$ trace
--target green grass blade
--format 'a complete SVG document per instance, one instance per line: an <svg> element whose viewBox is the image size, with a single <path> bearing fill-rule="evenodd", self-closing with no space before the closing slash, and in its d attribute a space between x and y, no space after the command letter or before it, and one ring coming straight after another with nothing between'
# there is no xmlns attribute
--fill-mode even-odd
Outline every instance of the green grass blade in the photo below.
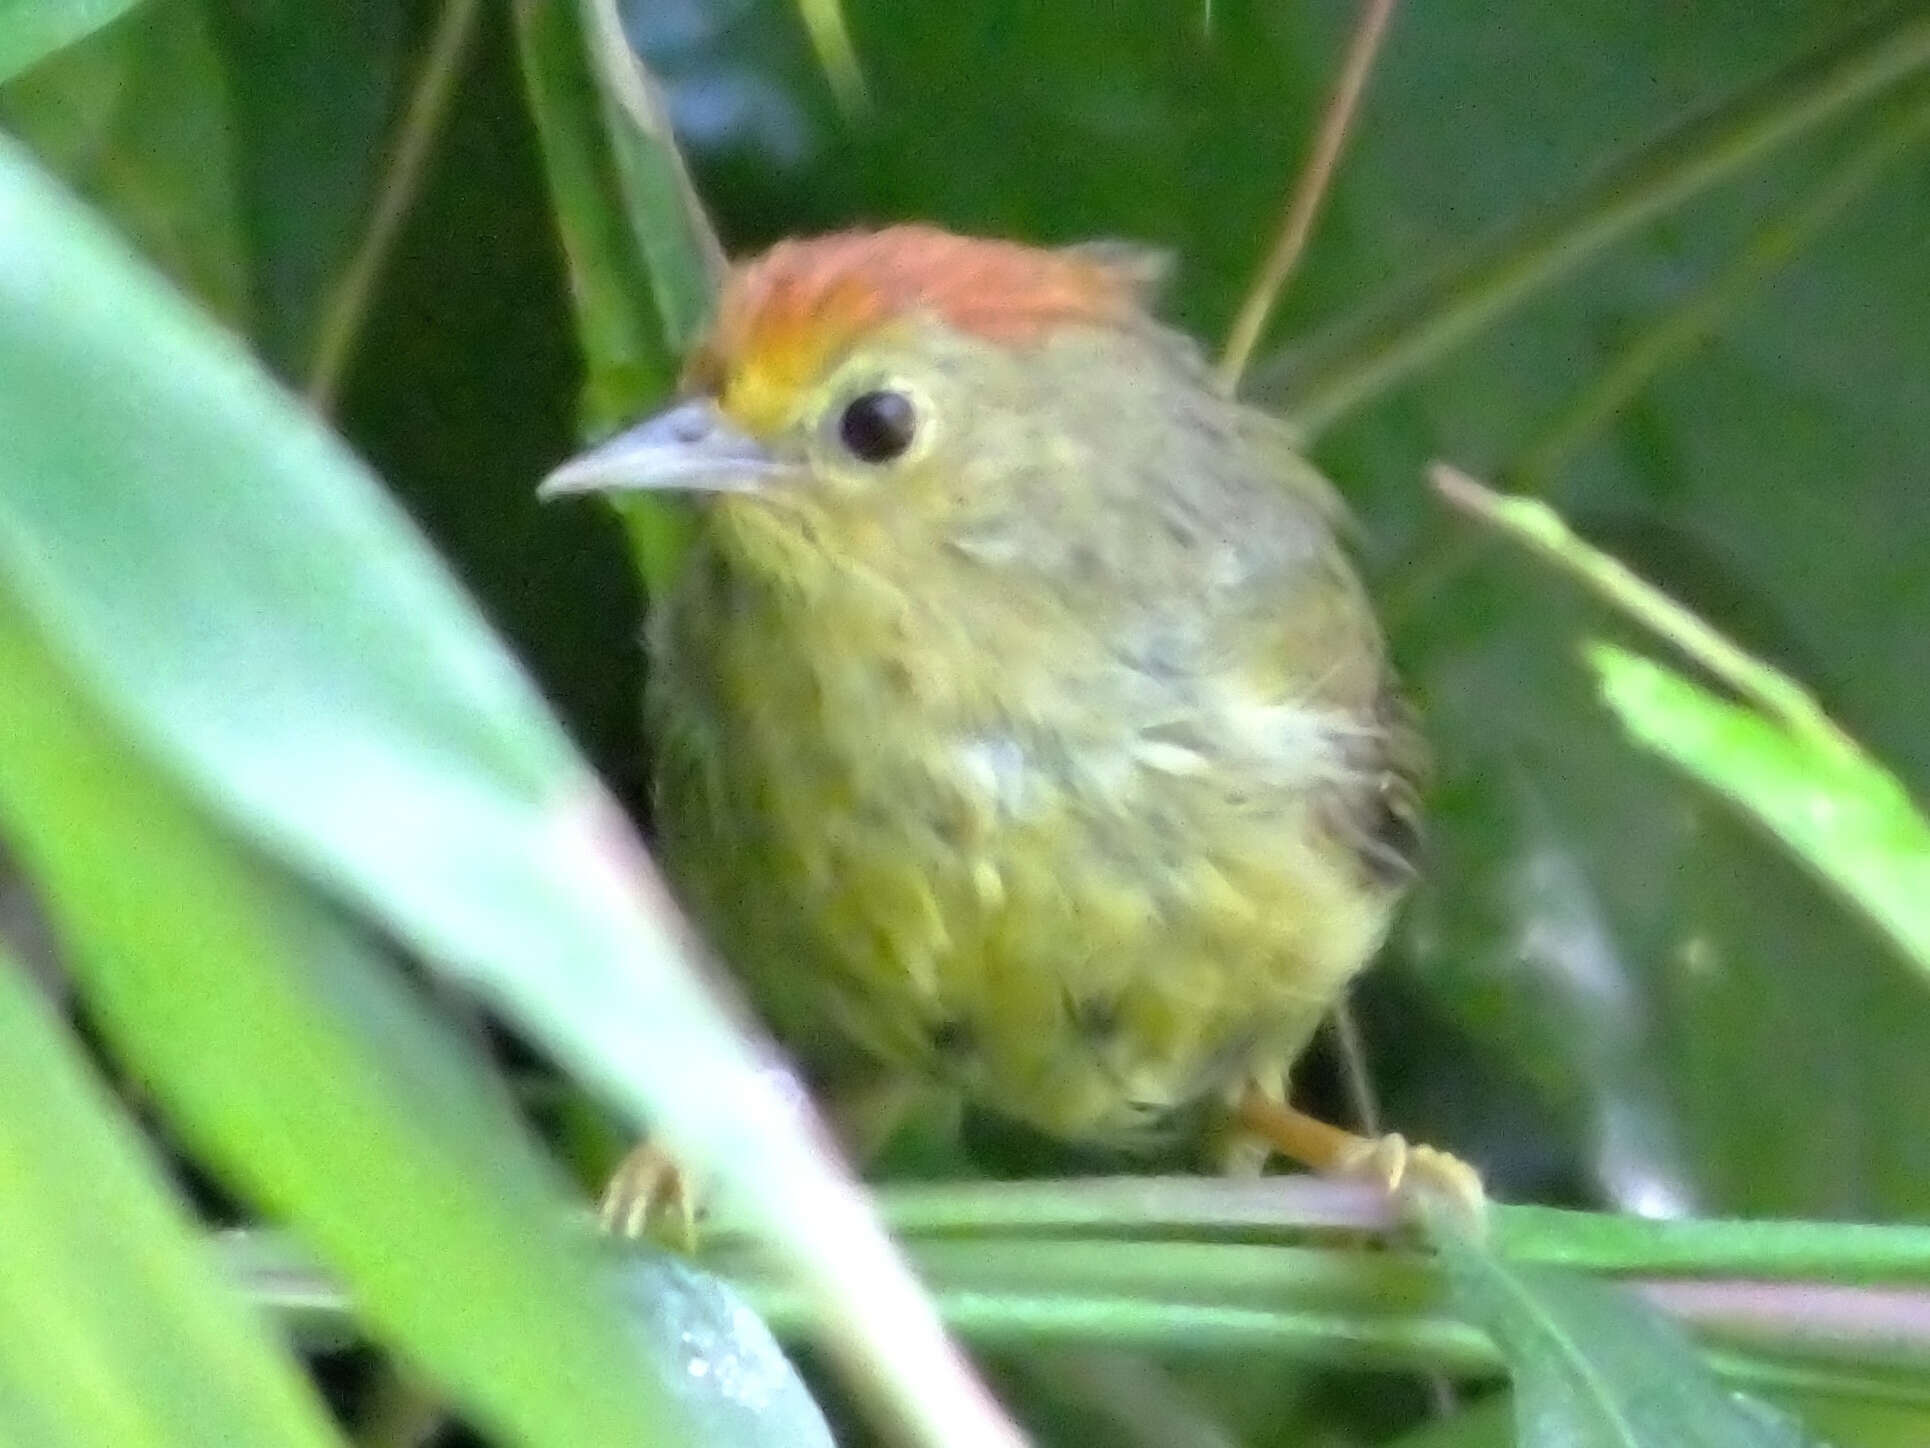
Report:
<svg viewBox="0 0 1930 1448"><path fill-rule="evenodd" d="M869 108L869 94L862 67L850 31L842 0L796 0L796 7L828 83L847 118L861 118Z"/></svg>
<svg viewBox="0 0 1930 1448"><path fill-rule="evenodd" d="M1637 740L1727 796L1757 819L1918 964L1930 970L1930 827L1899 781L1839 728L1796 681L1752 656L1699 617L1573 533L1555 511L1536 499L1498 495L1451 467L1436 464L1432 481L1452 504L1537 552L1676 647L1750 702L1731 704L1660 665L1610 645L1593 646L1588 653L1608 703Z"/></svg>
<svg viewBox="0 0 1930 1448"><path fill-rule="evenodd" d="M628 43L615 0L579 0L592 74L603 107L604 129L615 159L620 192L615 199L628 225L636 251L644 259L667 345L678 358L694 343L709 315L725 263L722 247L696 193L675 140L663 97Z"/></svg>
<svg viewBox="0 0 1930 1448"><path fill-rule="evenodd" d="M17 961L0 951L0 1441L58 1448L195 1448L210 1443L319 1448L338 1441L300 1371L213 1272L218 1260L194 1236L157 1167Z"/></svg>
<svg viewBox="0 0 1930 1448"><path fill-rule="evenodd" d="M428 1017L393 972L280 878L252 864L124 746L78 698L14 616L0 625L0 672L11 684L0 707L0 788L19 846L72 942L76 977L105 1031L187 1133L238 1188L306 1234L343 1276L384 1338L440 1377L477 1417L534 1446L685 1441L659 1383L645 1374L584 1232L565 1231L566 1201L486 1077Z"/></svg>
<svg viewBox="0 0 1930 1448"><path fill-rule="evenodd" d="M1663 1276L1693 1274L1791 1281L1930 1284L1930 1227L1904 1224L1889 1225L1772 1220L1657 1219L1526 1206L1498 1207L1493 1230L1513 1260L1623 1275Z"/></svg>
<svg viewBox="0 0 1930 1448"><path fill-rule="evenodd" d="M878 1405L928 1442L1002 1441L1009 1431L945 1340L936 1315L884 1238L856 1184L826 1157L788 1089L715 998L666 895L614 806L480 618L369 474L230 342L135 264L95 221L8 145L0 152L0 431L10 449L0 491L0 575L48 646L107 717L214 814L381 920L443 969L476 987L582 1078L641 1122L790 1254L822 1313L826 1339Z"/></svg>
<svg viewBox="0 0 1930 1448"><path fill-rule="evenodd" d="M1635 740L1721 793L1757 819L1920 967L1930 971L1930 827L1896 777L1865 755L1820 748L1809 737L1746 706L1728 702L1663 665L1613 645L1597 643L1587 651L1607 702Z"/></svg>
<svg viewBox="0 0 1930 1448"><path fill-rule="evenodd" d="M681 359L657 302L646 253L639 248L622 202L622 186L601 85L592 68L583 12L573 0L516 0L513 13L525 86L541 149L566 266L586 371L584 410L588 433L606 432L670 389Z"/></svg>
<svg viewBox="0 0 1930 1448"><path fill-rule="evenodd" d="M723 263L722 249L691 185L655 84L629 48L614 6L603 0L518 0L514 11L523 70L568 268L586 374L584 406L586 433L597 438L643 413L670 392L685 352L707 317ZM674 499L648 499L624 508L623 520L648 586L658 587L670 576L689 536L689 511Z"/></svg>

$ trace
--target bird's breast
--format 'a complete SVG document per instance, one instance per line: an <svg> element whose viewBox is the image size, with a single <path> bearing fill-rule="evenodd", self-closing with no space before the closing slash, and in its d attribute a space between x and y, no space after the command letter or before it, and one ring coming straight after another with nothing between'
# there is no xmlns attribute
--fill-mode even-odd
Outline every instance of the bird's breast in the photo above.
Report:
<svg viewBox="0 0 1930 1448"><path fill-rule="evenodd" d="M947 1078L991 1104L1070 1137L1121 1135L1214 1088L1261 1058L1290 1056L1384 928L1388 901L1364 896L1311 830L1306 799L1290 787L1244 777L1215 752L1215 730L1172 728L1177 685L1149 679L1075 631L1016 627L1010 614L865 577L809 589L749 571L716 547L701 547L652 631L659 837L679 886L789 1045L808 1059L852 1053Z"/></svg>

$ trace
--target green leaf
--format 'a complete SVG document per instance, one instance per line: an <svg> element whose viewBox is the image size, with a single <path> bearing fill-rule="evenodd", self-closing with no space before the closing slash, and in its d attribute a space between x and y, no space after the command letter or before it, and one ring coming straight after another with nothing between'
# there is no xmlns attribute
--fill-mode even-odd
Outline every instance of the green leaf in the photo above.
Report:
<svg viewBox="0 0 1930 1448"><path fill-rule="evenodd" d="M252 276L237 169L243 138L232 106L227 65L203 0L154 0L122 23L95 35L0 91L0 122L22 138L44 161L108 214L158 267L224 320L240 326L252 316Z"/></svg>
<svg viewBox="0 0 1930 1448"><path fill-rule="evenodd" d="M1434 1233L1447 1273L1451 1301L1500 1345L1512 1375L1519 1448L1798 1448L1810 1441L1795 1424L1718 1386L1681 1333L1616 1288L1559 1271L1509 1262L1449 1230Z"/></svg>
<svg viewBox="0 0 1930 1448"><path fill-rule="evenodd" d="M534 1445L683 1442L662 1383L645 1373L582 1230L565 1231L566 1203L481 1068L462 1054L366 945L222 838L84 705L13 614L0 619L0 672L11 684L0 704L0 790L15 839L64 926L79 983L110 1037L212 1162L239 1188L307 1234L352 1285L365 1313L391 1343L441 1377L479 1417Z"/></svg>
<svg viewBox="0 0 1930 1448"><path fill-rule="evenodd" d="M152 283L101 229L9 146L0 150L0 380L0 434L9 438L9 475L0 491L0 576L83 691L211 812L381 920L444 970L475 986L572 1070L655 1131L678 1158L750 1214L798 1267L831 1337L883 1402L938 1443L1007 1432L942 1336L936 1316L884 1239L859 1192L801 1128L801 1109L692 966L688 938L615 808L470 605L359 464L194 311Z"/></svg>
<svg viewBox="0 0 1930 1448"><path fill-rule="evenodd" d="M1533 855L1514 868L1518 939L1491 928L1468 937L1470 884L1497 871L1475 867L1466 852L1478 814L1459 801L1459 828L1440 858L1462 903L1434 902L1458 933L1438 931L1444 987L1463 1008L1483 995L1452 976L1486 973L1495 1025L1521 1039L1526 1019L1556 1072L1595 1087L1597 1173L1619 1198L1645 1211L1681 1211L1696 1204L1698 1182L1716 1184L1731 1211L1854 1214L1859 1200L1906 1204L1922 1190L1908 1141L1886 1128L1929 1059L1930 1019L1902 976L1881 969L1875 941L1816 908L1797 871L1711 798L1628 788L1629 769L1565 658L1573 636L1599 631L1603 621L1569 597L1536 601L1517 591L1508 654L1458 686L1498 696L1536 673L1543 712L1567 722L1499 732L1485 715L1456 721L1480 734L1458 765L1475 797L1494 795L1499 780L1543 798L1567 796L1593 860L1552 835L1545 847L1517 824L1511 846L1573 861L1556 877ZM1803 688L1613 557L1584 542L1542 501L1494 494L1449 467L1434 468L1435 485L1450 501L1552 561L1614 607L1659 633L1772 718L1829 769L1867 776L1875 766ZM1508 976L1514 962L1546 960L1545 978L1567 1009L1550 1013ZM1594 884L1600 904L1582 921L1561 919L1555 882ZM1670 1076L1683 1125L1628 1107ZM1639 948L1614 958L1613 909ZM1830 1124L1835 1111L1848 1112L1871 1128L1849 1133ZM1517 758L1498 764L1487 756L1512 731ZM1672 1136L1702 1148L1668 1160ZM1849 1034L1863 1038L1854 1054L1840 1049Z"/></svg>
<svg viewBox="0 0 1930 1448"><path fill-rule="evenodd" d="M319 316L346 258L388 151L386 137L399 73L408 56L409 29L404 8L378 0L338 0L326 5L259 5L240 0L150 0L139 13L73 47L0 91L0 117L44 162L106 212L148 257L228 323L246 331L257 350L288 376L308 362Z"/></svg>
<svg viewBox="0 0 1930 1448"><path fill-rule="evenodd" d="M517 0L514 10L523 75L549 181L554 215L568 269L585 369L584 421L591 435L606 432L670 389L680 358L666 336L645 256L637 246L623 204L614 144L606 130L608 113L592 66L583 8L572 0Z"/></svg>
<svg viewBox="0 0 1930 1448"><path fill-rule="evenodd" d="M711 307L724 255L689 179L656 84L631 51L612 0L518 0L516 15L525 80L542 144L557 219L570 271L587 374L583 409L588 433L597 437L634 418L666 394ZM621 514L647 585L660 586L673 570L691 531L688 510L672 499L640 499L628 501Z"/></svg>
<svg viewBox="0 0 1930 1448"><path fill-rule="evenodd" d="M673 357L681 358L696 340L709 315L724 267L723 251L693 187L671 129L669 115L657 85L631 49L614 0L576 0L585 30L591 71L602 108L604 131L615 157L620 190L615 199L628 226L636 252L645 264L661 322L662 336Z"/></svg>
<svg viewBox="0 0 1930 1448"><path fill-rule="evenodd" d="M1666 667L1614 645L1597 644L1587 652L1608 703L1636 739L1746 809L1887 934L1919 966L1930 971L1930 827L1895 777L1862 754L1826 744L1745 706L1724 700Z"/></svg>
<svg viewBox="0 0 1930 1448"><path fill-rule="evenodd" d="M338 1442L301 1372L211 1270L216 1260L194 1236L149 1154L16 960L0 954L0 1440L49 1448L190 1448L211 1443L318 1448Z"/></svg>
<svg viewBox="0 0 1930 1448"><path fill-rule="evenodd" d="M0 83L34 65L56 51L85 37L131 9L136 0L0 0Z"/></svg>

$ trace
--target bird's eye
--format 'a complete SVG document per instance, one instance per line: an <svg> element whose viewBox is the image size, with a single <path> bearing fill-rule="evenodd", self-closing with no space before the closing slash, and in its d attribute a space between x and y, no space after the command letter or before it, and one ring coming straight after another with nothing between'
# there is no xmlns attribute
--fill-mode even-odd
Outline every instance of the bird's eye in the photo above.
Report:
<svg viewBox="0 0 1930 1448"><path fill-rule="evenodd" d="M901 392L890 390L876 390L862 394L847 404L839 420L838 428L840 440L854 456L867 463L878 464L889 462L904 453L913 440L916 424L915 409L910 399Z"/></svg>

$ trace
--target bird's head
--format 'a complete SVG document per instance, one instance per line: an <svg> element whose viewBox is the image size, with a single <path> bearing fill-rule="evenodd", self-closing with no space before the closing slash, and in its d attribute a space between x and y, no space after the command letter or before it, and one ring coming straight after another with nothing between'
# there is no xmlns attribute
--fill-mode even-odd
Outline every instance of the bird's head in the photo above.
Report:
<svg viewBox="0 0 1930 1448"><path fill-rule="evenodd" d="M1146 307L1160 268L1152 253L1110 243L1050 250L910 225L783 242L733 270L725 282L709 333L687 364L676 404L559 468L543 484L544 495L676 491L715 495L723 509L815 515L937 531L1024 507L1038 517L1061 512L1108 462L1138 456L1154 417L1172 415L1174 393L1218 407L1193 345L1150 320Z"/></svg>

